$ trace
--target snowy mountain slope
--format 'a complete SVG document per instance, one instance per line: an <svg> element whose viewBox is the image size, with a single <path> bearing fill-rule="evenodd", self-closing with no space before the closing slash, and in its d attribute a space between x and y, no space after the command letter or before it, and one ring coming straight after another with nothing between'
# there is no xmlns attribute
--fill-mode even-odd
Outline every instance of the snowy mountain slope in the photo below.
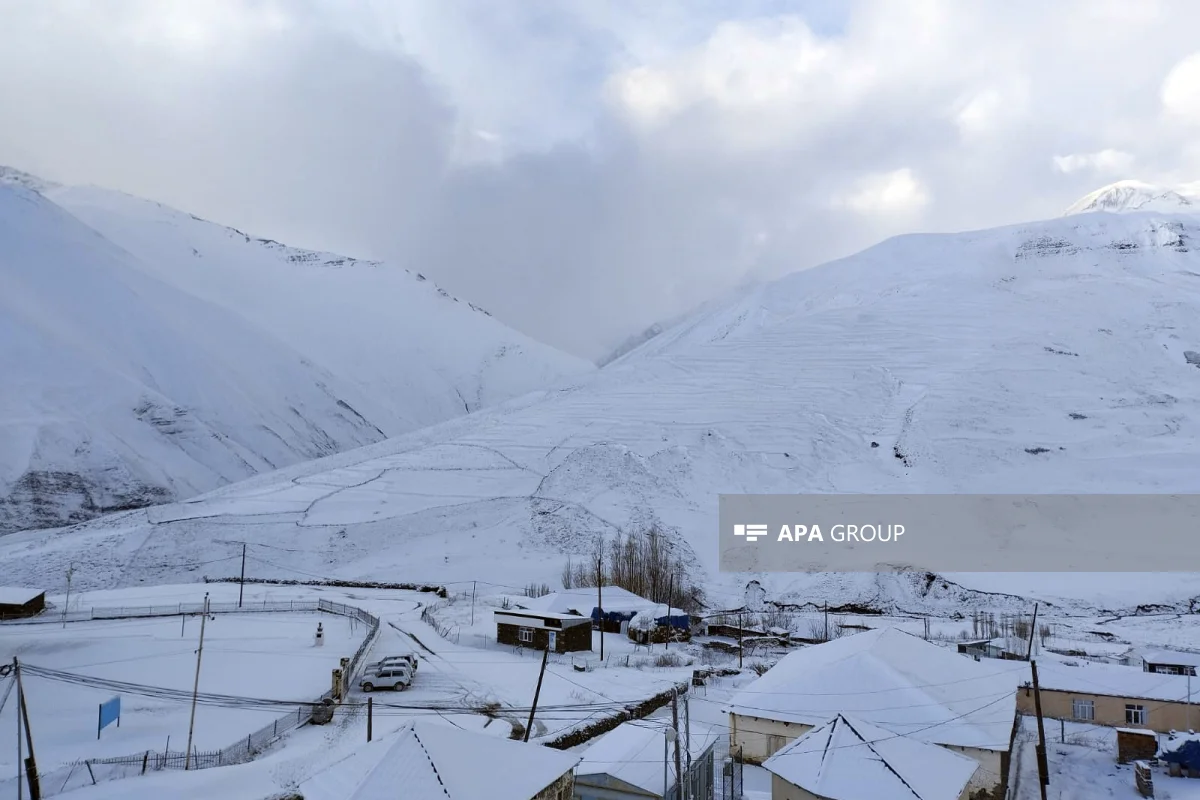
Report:
<svg viewBox="0 0 1200 800"><path fill-rule="evenodd" d="M1200 213L1200 207L1194 195L1194 186L1168 188L1133 180L1125 180L1108 185L1088 194L1065 210L1064 216L1101 211L1114 212L1139 211L1167 213Z"/></svg>
<svg viewBox="0 0 1200 800"><path fill-rule="evenodd" d="M45 198L21 185L0 185L0 393L0 531L80 520L104 511L187 496L270 469L376 441L383 433L354 409L358 394L238 317L153 280L128 255Z"/></svg>
<svg viewBox="0 0 1200 800"><path fill-rule="evenodd" d="M251 574L285 577L327 576L437 581L486 580L517 586L533 580L557 583L565 552L584 553L597 535L659 527L696 575L706 580L715 602L741 602L747 575L721 575L716 567L718 493L825 492L1195 492L1200 445L1200 222L1191 216L1136 213L1090 214L981 232L898 237L859 254L717 302L574 387L543 393L372 446L251 479L188 502L120 515L47 536L15 535L0 542L0 582L35 582L81 552L98 553L80 578L98 587L230 572L204 563L229 554L212 539L232 536L252 541ZM924 604L961 607L979 597L916 575L771 575L757 576L775 598L873 599L909 608ZM1070 596L1113 607L1195 595L1194 576L1113 579L1083 575L1023 581L1043 596Z"/></svg>
<svg viewBox="0 0 1200 800"><path fill-rule="evenodd" d="M101 188L48 186L42 193L133 255L153 277L236 313L273 334L312 361L357 386L364 398L362 412L389 435L398 435L588 373L596 367L515 332L475 306L452 297L423 276L393 265L298 249L218 225L152 202Z"/></svg>

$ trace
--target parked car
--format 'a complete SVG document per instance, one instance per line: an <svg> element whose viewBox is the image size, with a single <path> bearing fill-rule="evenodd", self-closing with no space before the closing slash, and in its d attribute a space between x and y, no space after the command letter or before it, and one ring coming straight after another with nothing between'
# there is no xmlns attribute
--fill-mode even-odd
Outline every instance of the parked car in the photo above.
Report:
<svg viewBox="0 0 1200 800"><path fill-rule="evenodd" d="M365 692L371 692L378 688L390 688L400 692L412 684L413 674L407 665L383 666L377 670L367 671L360 680L360 688Z"/></svg>
<svg viewBox="0 0 1200 800"><path fill-rule="evenodd" d="M406 654L386 657L378 661L368 664L365 669L367 671L374 671L383 667L387 667L395 665L406 665L415 673L418 669L418 660L415 654Z"/></svg>

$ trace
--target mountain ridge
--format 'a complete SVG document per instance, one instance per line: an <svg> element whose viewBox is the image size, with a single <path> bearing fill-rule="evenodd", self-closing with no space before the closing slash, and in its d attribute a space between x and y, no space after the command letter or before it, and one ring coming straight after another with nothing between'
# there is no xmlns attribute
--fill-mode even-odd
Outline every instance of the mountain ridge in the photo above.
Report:
<svg viewBox="0 0 1200 800"><path fill-rule="evenodd" d="M936 602L894 577L879 582L822 574L731 575L716 566L716 495L723 493L993 493L1186 492L1194 490L1194 454L1200 446L1200 372L1187 354L1200 352L1199 221L1190 215L1143 212L1122 214L1095 213L958 234L913 234L894 238L850 257L735 293L654 337L585 381L546 391L367 447L266 475L182 503L133 512L39 539L21 533L0 543L0 579L19 581L102 541L107 555L80 578L101 587L187 578L187 565L213 558L212 538L229 530L260 548L256 574L443 582L503 577L510 584L556 580L566 557L589 554L597 537L659 530L692 577L709 587L714 604L738 603L748 579L757 579L781 602L801 602L819 588L831 603L872 595L894 604ZM1094 607L1122 608L1136 589L1139 602L1182 602L1190 584L1167 578L1116 585L1084 575L1026 584L1043 599L1083 594Z"/></svg>

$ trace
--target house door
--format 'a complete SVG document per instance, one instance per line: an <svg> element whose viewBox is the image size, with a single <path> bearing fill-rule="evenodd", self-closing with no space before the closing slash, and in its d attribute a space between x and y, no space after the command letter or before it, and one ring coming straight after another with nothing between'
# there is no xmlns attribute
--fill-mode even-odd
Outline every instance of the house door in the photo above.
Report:
<svg viewBox="0 0 1200 800"><path fill-rule="evenodd" d="M556 643L557 635L557 631L548 631L548 649L553 652L557 651Z"/></svg>

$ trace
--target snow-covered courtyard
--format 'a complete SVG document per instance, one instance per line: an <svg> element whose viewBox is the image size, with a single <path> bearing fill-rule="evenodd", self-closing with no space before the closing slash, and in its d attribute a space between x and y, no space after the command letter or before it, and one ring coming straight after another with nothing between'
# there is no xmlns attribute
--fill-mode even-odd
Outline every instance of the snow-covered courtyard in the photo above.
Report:
<svg viewBox="0 0 1200 800"><path fill-rule="evenodd" d="M151 688L136 694L37 676L35 668L191 693L195 681L201 618L178 617L0 626L0 654L9 664L15 655L27 668L22 675L39 768L48 770L74 760L186 749L191 704L176 697L154 697ZM206 624L199 682L200 693L311 703L331 686L331 672L342 657L352 656L366 632L364 625L330 614L248 613L211 615ZM287 712L284 707L221 707L205 704L197 706L193 746L198 752L224 748ZM0 724L0 770L15 770L16 724ZM97 734L99 705L117 694L121 695L121 719ZM313 643L318 623L323 626L325 642L320 648ZM0 717L12 723L17 704L10 698L10 707Z"/></svg>

